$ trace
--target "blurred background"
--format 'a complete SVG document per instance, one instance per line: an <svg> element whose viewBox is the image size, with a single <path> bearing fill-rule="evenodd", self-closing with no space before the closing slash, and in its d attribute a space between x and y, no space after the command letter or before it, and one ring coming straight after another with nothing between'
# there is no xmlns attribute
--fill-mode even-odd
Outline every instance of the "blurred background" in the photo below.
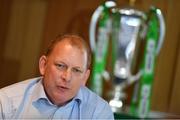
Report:
<svg viewBox="0 0 180 120"><path fill-rule="evenodd" d="M96 8L104 1L102 0L0 0L0 86L1 88L8 85L21 81L25 79L34 77L39 76L38 66L38 62L39 58L43 53L47 47L50 41L55 38L58 34L73 33L78 34L85 38L89 42L89 25L91 17ZM152 110L171 113L180 114L180 53L180 14L178 13L180 10L180 0L136 0L135 7L141 10L147 11L151 5L153 5L161 9L164 15L166 24L166 32L165 41L163 47L159 56L158 56L156 69L155 70L155 78L153 87L152 102ZM128 0L117 0L119 7L123 7L128 5Z"/></svg>

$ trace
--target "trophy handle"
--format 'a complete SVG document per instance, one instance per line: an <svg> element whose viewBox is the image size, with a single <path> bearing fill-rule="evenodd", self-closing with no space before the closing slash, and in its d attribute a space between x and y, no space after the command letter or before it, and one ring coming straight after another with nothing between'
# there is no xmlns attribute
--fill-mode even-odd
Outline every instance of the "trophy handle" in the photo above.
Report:
<svg viewBox="0 0 180 120"><path fill-rule="evenodd" d="M98 20L104 9L104 5L106 6L108 8L115 7L116 5L117 4L113 1L107 1L104 3L105 4L100 6L95 10L95 11L92 16L90 23L89 35L90 45L93 52L95 52L96 46L96 36L95 38L96 34L96 28L98 21Z"/></svg>
<svg viewBox="0 0 180 120"><path fill-rule="evenodd" d="M159 19L160 30L159 33L160 31L160 36L159 37L157 49L156 54L157 56L159 54L163 44L165 35L165 28L166 30L165 26L165 22L164 18L160 9L156 9L157 18Z"/></svg>
<svg viewBox="0 0 180 120"><path fill-rule="evenodd" d="M99 6L95 11L92 16L90 24L89 34L90 44L92 51L95 52L96 45L96 41L95 43L96 39L95 41L96 38L95 36L96 34L96 26L99 18L103 10L103 7L101 6Z"/></svg>

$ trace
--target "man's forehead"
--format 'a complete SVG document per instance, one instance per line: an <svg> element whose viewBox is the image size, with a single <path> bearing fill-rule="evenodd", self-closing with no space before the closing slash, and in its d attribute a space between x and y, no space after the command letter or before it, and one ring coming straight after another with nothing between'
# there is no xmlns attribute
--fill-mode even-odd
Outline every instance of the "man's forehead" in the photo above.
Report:
<svg viewBox="0 0 180 120"><path fill-rule="evenodd" d="M78 40L72 40L68 38L64 38L64 39L56 43L55 47L58 46L64 46L69 45L75 48L77 48L83 52L85 51L85 48L84 48L82 43Z"/></svg>
<svg viewBox="0 0 180 120"><path fill-rule="evenodd" d="M70 46L75 49L77 49L81 52L82 56L83 54L86 60L87 63L88 59L88 54L84 46L83 47L83 43L79 40L73 39L75 40L73 40L69 38L65 38L61 40L56 43L53 49L55 49L58 45L58 48L61 49L61 48L66 46ZM53 51L55 50L51 50Z"/></svg>

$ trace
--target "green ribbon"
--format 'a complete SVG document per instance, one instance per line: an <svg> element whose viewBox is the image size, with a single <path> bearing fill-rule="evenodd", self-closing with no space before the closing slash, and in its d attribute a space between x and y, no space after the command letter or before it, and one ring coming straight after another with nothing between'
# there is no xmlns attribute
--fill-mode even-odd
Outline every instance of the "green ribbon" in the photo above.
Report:
<svg viewBox="0 0 180 120"><path fill-rule="evenodd" d="M146 118L147 117L150 110L151 99L152 89L154 77L154 71L156 59L156 53L158 41L159 33L159 26L158 19L156 13L156 9L154 8L153 7L150 11L149 16L148 23L147 35L145 41L146 39L145 47L145 51L143 56L143 60L140 67L143 73L139 81L138 89L138 93L136 97L137 97L136 99L134 98L132 100L130 108L130 113L134 115L135 116L142 118Z"/></svg>
<svg viewBox="0 0 180 120"><path fill-rule="evenodd" d="M110 22L111 22L109 18L110 18L109 9L105 4L102 5L103 9L102 14L101 14L98 26L97 41L95 52L93 58L93 68L90 83L90 88L95 92L101 96L102 96L103 90L103 79L102 75L105 70L107 58L108 50L109 38L110 26Z"/></svg>

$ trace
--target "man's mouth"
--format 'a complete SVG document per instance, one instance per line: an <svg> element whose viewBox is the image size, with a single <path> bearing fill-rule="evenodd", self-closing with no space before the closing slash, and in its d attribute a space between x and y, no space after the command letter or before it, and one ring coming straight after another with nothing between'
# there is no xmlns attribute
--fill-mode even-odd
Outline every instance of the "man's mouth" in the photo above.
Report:
<svg viewBox="0 0 180 120"><path fill-rule="evenodd" d="M58 90L62 91L63 92L69 90L69 88L65 86L57 86Z"/></svg>

